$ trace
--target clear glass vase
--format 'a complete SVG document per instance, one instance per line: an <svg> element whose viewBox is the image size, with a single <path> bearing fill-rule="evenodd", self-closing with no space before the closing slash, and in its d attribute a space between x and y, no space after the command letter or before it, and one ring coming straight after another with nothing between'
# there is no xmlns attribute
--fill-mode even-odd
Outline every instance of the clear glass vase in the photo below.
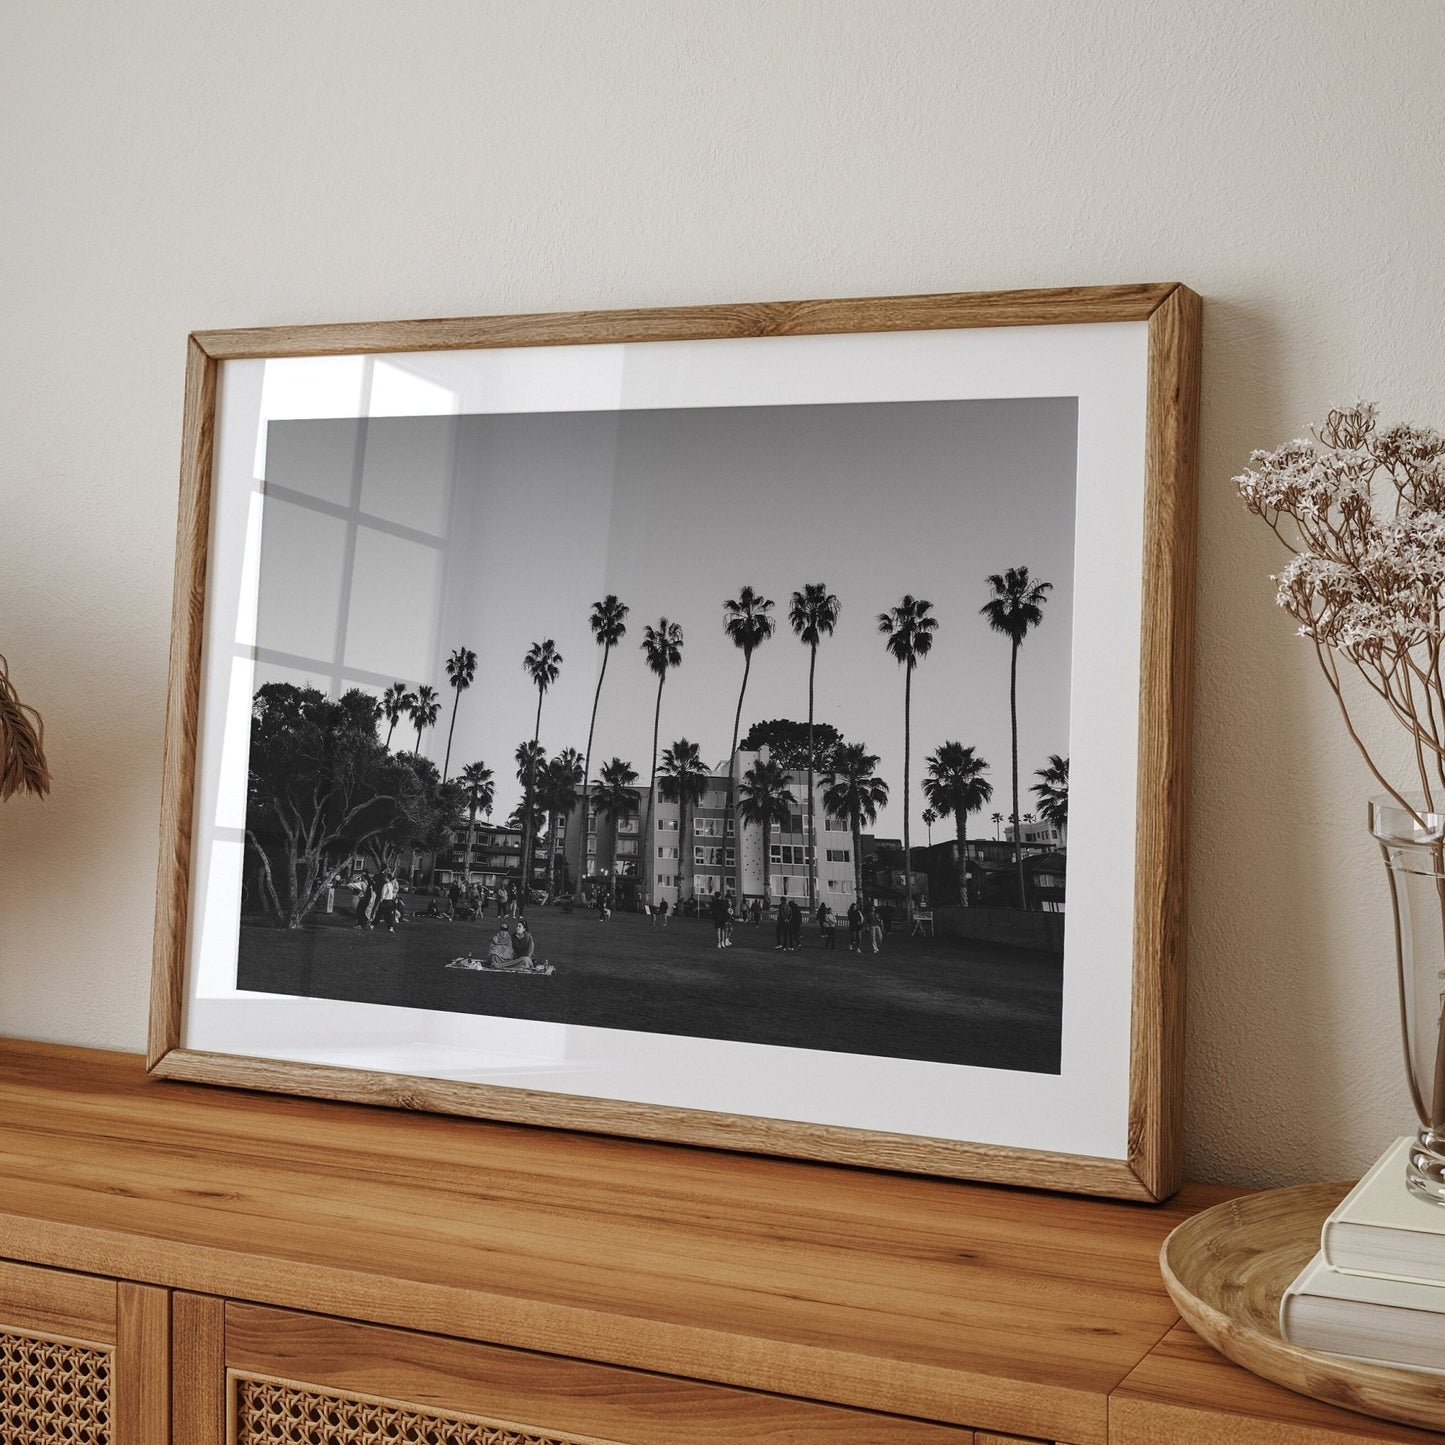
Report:
<svg viewBox="0 0 1445 1445"><path fill-rule="evenodd" d="M1400 1013L1407 1077L1420 1126L1409 1155L1406 1182L1411 1192L1445 1206L1445 813L1427 807L1423 799L1409 798L1409 808L1389 796L1369 800L1370 830L1381 846L1391 888L1395 927Z"/></svg>

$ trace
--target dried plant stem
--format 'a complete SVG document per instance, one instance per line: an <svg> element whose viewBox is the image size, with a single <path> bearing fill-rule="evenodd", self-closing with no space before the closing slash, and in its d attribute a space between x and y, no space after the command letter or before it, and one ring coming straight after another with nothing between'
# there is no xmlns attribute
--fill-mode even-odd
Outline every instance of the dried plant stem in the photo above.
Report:
<svg viewBox="0 0 1445 1445"><path fill-rule="evenodd" d="M50 776L43 749L43 722L38 712L22 703L9 677L7 660L0 654L0 801L7 800L19 792L27 792L42 798L49 792Z"/></svg>

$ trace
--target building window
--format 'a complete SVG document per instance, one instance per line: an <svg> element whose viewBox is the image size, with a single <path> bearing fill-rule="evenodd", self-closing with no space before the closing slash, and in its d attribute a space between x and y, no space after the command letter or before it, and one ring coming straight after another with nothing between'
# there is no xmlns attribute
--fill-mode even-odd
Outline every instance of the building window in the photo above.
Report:
<svg viewBox="0 0 1445 1445"><path fill-rule="evenodd" d="M828 890L842 894L851 894L853 890L853 885L852 880L842 879L828 879Z"/></svg>
<svg viewBox="0 0 1445 1445"><path fill-rule="evenodd" d="M675 846L657 846L657 857L661 859L678 859L680 855L679 847Z"/></svg>
<svg viewBox="0 0 1445 1445"><path fill-rule="evenodd" d="M634 834L638 832L638 815L634 812L622 816L617 823L617 830L619 834Z"/></svg>
<svg viewBox="0 0 1445 1445"><path fill-rule="evenodd" d="M694 825L694 837L719 837L723 835L722 820L717 818L696 818Z"/></svg>
<svg viewBox="0 0 1445 1445"><path fill-rule="evenodd" d="M825 828L827 831L840 832L849 832L849 823L845 818L835 817L829 814L825 819Z"/></svg>
<svg viewBox="0 0 1445 1445"><path fill-rule="evenodd" d="M595 857L597 850L597 840L595 835L590 835L587 840L586 848L586 852L589 857Z"/></svg>
<svg viewBox="0 0 1445 1445"><path fill-rule="evenodd" d="M723 861L723 849L715 846L694 845L693 852L694 866L721 866Z"/></svg>
<svg viewBox="0 0 1445 1445"><path fill-rule="evenodd" d="M677 832L679 827L679 819L659 819L657 823L657 832Z"/></svg>
<svg viewBox="0 0 1445 1445"><path fill-rule="evenodd" d="M731 870L736 867L736 856L734 848L729 847L725 849L725 867Z"/></svg>
<svg viewBox="0 0 1445 1445"><path fill-rule="evenodd" d="M731 839L735 834L735 823L733 818L729 817L726 821L726 836Z"/></svg>
<svg viewBox="0 0 1445 1445"><path fill-rule="evenodd" d="M826 850L827 861L835 863L847 863L851 862L851 850L847 849L833 849L831 848Z"/></svg>
<svg viewBox="0 0 1445 1445"><path fill-rule="evenodd" d="M803 845L783 844L772 844L770 848L770 862L777 865L790 864L798 865L812 863L812 848Z"/></svg>
<svg viewBox="0 0 1445 1445"><path fill-rule="evenodd" d="M638 839L622 839L617 844L616 853L618 857L634 857L638 856L639 847Z"/></svg>

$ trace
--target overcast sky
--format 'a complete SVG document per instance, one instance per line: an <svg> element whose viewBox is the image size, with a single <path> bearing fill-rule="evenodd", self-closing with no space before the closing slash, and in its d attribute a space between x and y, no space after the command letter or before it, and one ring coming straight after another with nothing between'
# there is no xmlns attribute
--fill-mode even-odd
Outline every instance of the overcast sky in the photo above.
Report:
<svg viewBox="0 0 1445 1445"><path fill-rule="evenodd" d="M684 628L683 662L664 685L659 749L686 735L713 764L727 757L744 658L724 634L722 603L747 583L774 601L778 633L755 653L741 720L807 716L807 653L786 622L791 592L821 580L843 603L837 631L819 647L815 715L875 752L894 796L876 831L902 833L904 670L886 653L876 617L907 592L931 600L940 628L914 679L912 821L915 841L923 841L921 781L929 752L949 738L974 746L990 765L995 799L969 822L971 834L992 836L991 812L1009 813L1009 644L980 617L988 574L1019 564L1053 584L1042 625L1023 644L1019 675L1021 810L1035 810L1028 786L1051 753L1067 754L1077 412L1073 397L271 423L259 641L267 650L320 662L262 666L258 676L318 682L340 652L344 674L377 687L389 677L438 687L445 709L422 749L441 765L452 698L442 664L458 645L478 652L478 678L460 700L450 771L481 758L498 774L496 817L505 817L520 796L511 755L533 728L537 697L520 664L531 642L553 638L565 661L543 704L541 738L550 754L569 744L583 752L601 655L587 625L592 602L612 591L630 606L627 637L611 656L597 720L592 769L618 754L647 781L657 683L639 651L643 628L664 615ZM351 549L343 510L352 503L397 530L361 526ZM317 514L287 490L333 505ZM403 722L393 745L416 740Z"/></svg>

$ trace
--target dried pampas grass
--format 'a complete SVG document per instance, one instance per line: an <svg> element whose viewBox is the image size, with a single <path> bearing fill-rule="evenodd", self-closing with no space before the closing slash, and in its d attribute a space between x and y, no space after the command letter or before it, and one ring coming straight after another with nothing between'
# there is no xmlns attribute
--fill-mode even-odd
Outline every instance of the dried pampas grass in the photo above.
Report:
<svg viewBox="0 0 1445 1445"><path fill-rule="evenodd" d="M8 674L8 665L4 656L0 654L0 801L7 800L18 792L27 792L43 798L49 791L50 777L43 750L43 721L35 709L22 704Z"/></svg>

